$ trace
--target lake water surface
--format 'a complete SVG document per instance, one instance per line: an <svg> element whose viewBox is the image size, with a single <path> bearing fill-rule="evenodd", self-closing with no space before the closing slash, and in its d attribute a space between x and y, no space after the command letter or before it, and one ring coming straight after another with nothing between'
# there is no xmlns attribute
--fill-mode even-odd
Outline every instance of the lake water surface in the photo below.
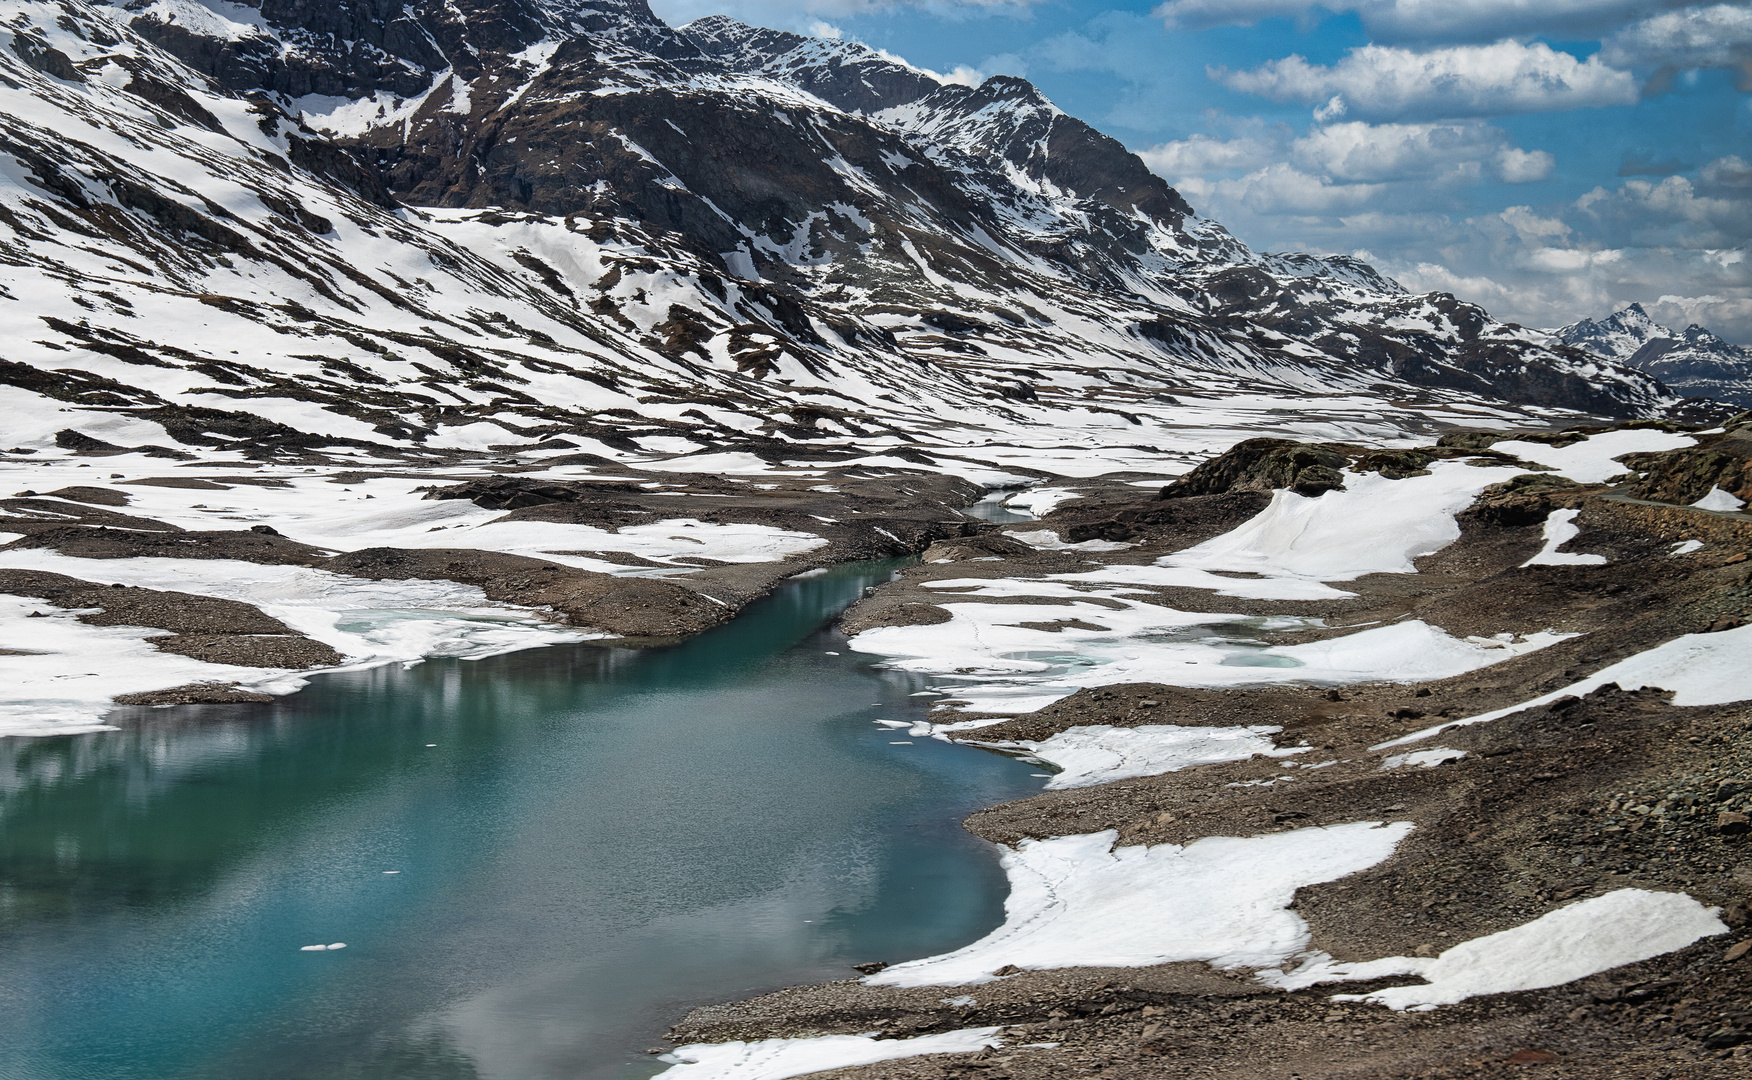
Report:
<svg viewBox="0 0 1752 1080"><path fill-rule="evenodd" d="M958 827L971 809L1039 791L1037 768L970 748L905 737L870 721L921 716L923 680L876 669L827 627L831 617L896 564L859 564L789 584L727 625L672 648L644 651L575 646L318 677L307 690L269 705L127 711L122 731L67 738L0 740L0 1076L7 1080L541 1079L643 1078L662 1068L643 1053L687 1007L800 982L849 977L851 963L932 955L967 943L1000 923L1006 886L994 850ZM302 946L340 942L347 948L307 953Z"/></svg>

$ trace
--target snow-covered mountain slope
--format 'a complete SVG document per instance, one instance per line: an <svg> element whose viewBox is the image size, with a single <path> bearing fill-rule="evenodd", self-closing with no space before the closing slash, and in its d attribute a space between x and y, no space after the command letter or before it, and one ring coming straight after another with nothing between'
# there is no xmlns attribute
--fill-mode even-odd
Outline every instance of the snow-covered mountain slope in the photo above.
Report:
<svg viewBox="0 0 1752 1080"><path fill-rule="evenodd" d="M1701 326L1692 323L1679 333L1655 322L1640 304L1632 304L1601 320L1585 319L1551 332L1560 341L1603 358L1653 375L1677 392L1752 407L1752 350L1728 343Z"/></svg>
<svg viewBox="0 0 1752 1080"><path fill-rule="evenodd" d="M1117 143L1056 109L1023 80L993 78L977 89L947 84L856 44L816 41L711 18L674 31L636 0L472 0L404 5L389 17L366 3L244 5L157 0L105 8L71 6L168 64L181 60L189 89L301 116L306 160L322 148L330 172L380 202L379 181L406 205L499 211L471 218L471 256L502 247L499 270L566 307L613 351L651 349L744 374L759 398L785 397L783 360L873 409L893 384L980 410L1058 412L1059 369L1077 383L1138 380L1156 394L1334 391L1419 400L1433 393L1616 414L1643 414L1675 404L1656 382L1558 347L1443 294L1410 295L1351 260L1257 256L1192 208ZM627 257L606 263L556 250L605 244ZM446 234L447 222L403 211L425 233ZM521 234L549 236L554 259L540 257ZM863 373L844 388L834 382L847 367Z"/></svg>

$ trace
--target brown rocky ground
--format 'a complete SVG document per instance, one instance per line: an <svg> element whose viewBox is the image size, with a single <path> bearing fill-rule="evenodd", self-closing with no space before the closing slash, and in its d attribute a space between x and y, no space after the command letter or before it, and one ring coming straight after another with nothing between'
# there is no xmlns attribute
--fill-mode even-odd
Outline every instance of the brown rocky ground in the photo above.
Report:
<svg viewBox="0 0 1752 1080"><path fill-rule="evenodd" d="M1299 891L1294 907L1310 922L1315 946L1342 960L1425 954L1527 922L1566 903L1630 886L1684 892L1721 909L1731 934L1553 989L1484 997L1418 1014L1329 1000L1406 980L1318 987L1287 994L1203 965L1026 972L968 988L895 989L846 980L693 1011L670 1034L679 1042L877 1031L896 1036L1002 1025L1004 1049L909 1059L819 1074L836 1078L1232 1077L1283 1080L1544 1076L1689 1080L1752 1075L1752 707L1675 707L1664 690L1625 691L1614 685L1485 724L1451 729L1408 750L1440 746L1467 751L1458 762L1385 771L1371 746L1414 730L1532 699L1681 634L1727 630L1752 617L1752 516L1707 513L1532 476L1488 492L1461 519L1462 539L1418 563L1417 575L1375 575L1347 585L1357 597L1313 602L1244 601L1186 589L1139 589L1136 596L1182 609L1318 616L1329 628L1276 636L1286 643L1377 620L1417 617L1458 635L1562 629L1582 636L1462 676L1420 684L1198 690L1145 684L1096 688L964 737L977 740L1040 739L1078 724L1279 725L1281 745L1311 744L1295 768L1269 757L1044 794L976 813L966 827L995 843L1116 829L1121 843L1185 843L1209 835L1247 835L1356 820L1412 820L1417 826L1391 859L1364 873ZM1043 522L1066 539L1123 539L1139 545L1113 554L1019 549L999 536L939 542L919 565L846 613L846 631L946 620L925 580L1021 577L1148 561L1231 528L1264 505L1266 495L1245 483L1249 467L1279 485L1320 482L1331 462L1293 447L1265 446L1257 461L1181 498L1139 501L1136 487L1096 482ZM1609 555L1605 566L1519 566L1540 548L1543 517L1556 507L1578 508L1582 534L1567 549ZM1678 453L1678 467L1731 473L1717 458ZM1703 548L1674 557L1675 541L1696 538ZM1639 491L1662 486L1645 471Z"/></svg>

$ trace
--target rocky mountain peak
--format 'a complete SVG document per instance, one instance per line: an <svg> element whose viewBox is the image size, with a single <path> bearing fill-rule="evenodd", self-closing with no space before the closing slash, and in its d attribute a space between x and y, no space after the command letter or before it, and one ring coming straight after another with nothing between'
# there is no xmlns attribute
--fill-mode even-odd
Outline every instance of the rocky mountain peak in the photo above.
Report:
<svg viewBox="0 0 1752 1080"><path fill-rule="evenodd" d="M939 88L941 83L928 73L855 42L819 38L750 26L725 16L717 15L695 20L678 31L705 54L738 72L763 74L788 82L847 112L868 114L918 100Z"/></svg>
<svg viewBox="0 0 1752 1080"><path fill-rule="evenodd" d="M1654 375L1679 391L1752 406L1752 351L1730 344L1700 325L1692 324L1680 333L1655 321L1639 303L1633 303L1603 319L1584 319L1552 332L1561 341L1608 360Z"/></svg>

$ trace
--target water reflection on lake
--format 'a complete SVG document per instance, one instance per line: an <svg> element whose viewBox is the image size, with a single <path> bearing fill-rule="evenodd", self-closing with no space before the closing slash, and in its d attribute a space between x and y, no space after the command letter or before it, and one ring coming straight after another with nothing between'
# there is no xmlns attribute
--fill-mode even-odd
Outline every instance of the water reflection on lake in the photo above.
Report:
<svg viewBox="0 0 1752 1080"><path fill-rule="evenodd" d="M851 962L923 956L963 945L999 923L1005 887L993 851L958 828L967 811L1039 790L1028 764L926 739L902 746L870 720L920 716L922 680L875 670L824 627L833 614L893 567L865 563L789 585L727 626L670 649L638 651L575 646L322 677L303 693L267 705L126 711L122 731L67 738L0 740L0 1068L6 1080L90 1078L594 1078L646 1076L660 1068L642 1053L689 1004L848 975Z"/></svg>

